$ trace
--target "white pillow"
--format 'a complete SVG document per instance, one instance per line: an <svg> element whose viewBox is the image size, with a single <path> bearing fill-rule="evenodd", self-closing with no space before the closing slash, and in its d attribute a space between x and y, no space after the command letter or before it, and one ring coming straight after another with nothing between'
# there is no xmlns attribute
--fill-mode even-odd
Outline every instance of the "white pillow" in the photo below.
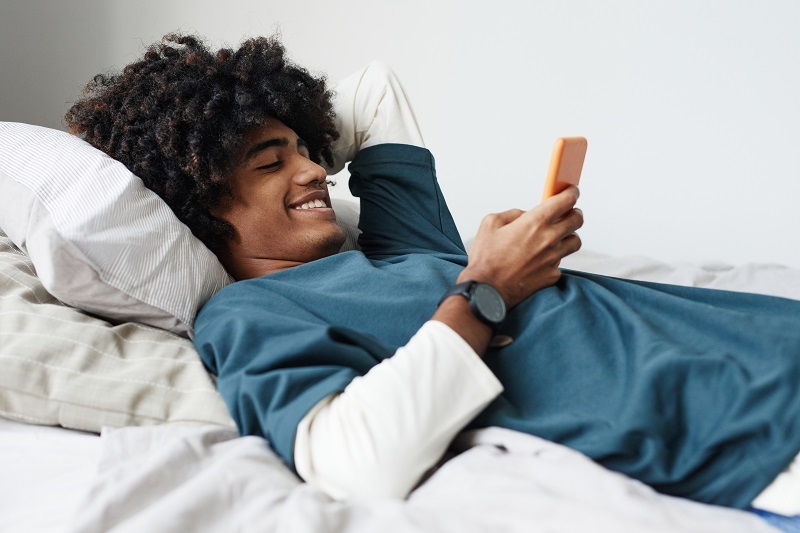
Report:
<svg viewBox="0 0 800 533"><path fill-rule="evenodd" d="M199 241L162 200L121 164L82 140L65 132L26 124L0 122L0 227L20 249L29 255L45 288L58 299L82 310L115 320L142 322L190 337L196 312L206 299L232 281L214 254Z"/></svg>
<svg viewBox="0 0 800 533"><path fill-rule="evenodd" d="M0 229L30 257L45 288L59 300L82 310L116 321L145 323L191 337L193 321L198 310L213 294L232 281L214 254L181 223L164 201L148 188L122 164L80 139L65 132L21 123L0 122ZM338 199L334 201L338 221L348 237L342 250L357 249L359 207L356 202Z"/></svg>
<svg viewBox="0 0 800 533"><path fill-rule="evenodd" d="M227 408L189 340L163 330L133 323L114 326L63 304L49 294L35 276L32 262L0 231L0 403L0 416L26 422L99 432L103 426L145 425L168 422L208 423L234 427Z"/></svg>

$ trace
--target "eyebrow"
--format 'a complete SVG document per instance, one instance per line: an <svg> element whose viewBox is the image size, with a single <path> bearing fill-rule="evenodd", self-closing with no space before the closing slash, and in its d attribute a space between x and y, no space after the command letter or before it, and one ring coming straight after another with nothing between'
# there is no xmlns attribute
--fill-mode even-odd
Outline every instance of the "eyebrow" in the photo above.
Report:
<svg viewBox="0 0 800 533"><path fill-rule="evenodd" d="M285 137L280 138L276 138L270 139L257 143L248 150L244 157L243 162L245 163L263 151L272 147L287 147L290 143L289 139ZM308 143L299 137L297 141L297 148L303 147L309 148Z"/></svg>

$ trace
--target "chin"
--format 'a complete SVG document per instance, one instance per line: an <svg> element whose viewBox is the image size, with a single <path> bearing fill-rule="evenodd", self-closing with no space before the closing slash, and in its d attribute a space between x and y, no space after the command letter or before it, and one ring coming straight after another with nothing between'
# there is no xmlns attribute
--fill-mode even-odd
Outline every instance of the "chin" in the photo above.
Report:
<svg viewBox="0 0 800 533"><path fill-rule="evenodd" d="M345 232L337 226L338 231L328 236L319 243L318 250L319 254L318 258L322 258L334 255L340 251L346 240Z"/></svg>

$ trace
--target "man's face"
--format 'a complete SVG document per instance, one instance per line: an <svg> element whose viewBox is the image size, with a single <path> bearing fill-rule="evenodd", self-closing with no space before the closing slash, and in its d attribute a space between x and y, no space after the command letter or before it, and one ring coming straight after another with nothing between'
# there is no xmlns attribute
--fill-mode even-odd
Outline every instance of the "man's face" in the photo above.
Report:
<svg viewBox="0 0 800 533"><path fill-rule="evenodd" d="M243 148L229 177L233 198L226 200L212 211L214 215L231 223L236 231L235 239L228 241L226 250L219 254L224 265L237 280L255 277L331 255L340 249L345 239L344 231L337 225L327 188L325 170L309 159L308 148L294 131L279 121L270 118L266 125L252 130L245 135Z"/></svg>

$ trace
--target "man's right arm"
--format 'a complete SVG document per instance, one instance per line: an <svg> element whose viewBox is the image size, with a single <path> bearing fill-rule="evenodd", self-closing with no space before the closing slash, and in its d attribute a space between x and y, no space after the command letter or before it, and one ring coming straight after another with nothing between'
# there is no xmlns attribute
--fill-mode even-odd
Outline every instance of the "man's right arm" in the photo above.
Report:
<svg viewBox="0 0 800 533"><path fill-rule="evenodd" d="M295 468L302 478L335 498L344 499L404 498L430 468L440 460L454 437L503 390L499 381L466 342L446 325L437 321L429 321L395 354L374 367L362 377L354 379L342 393L329 396L314 407L297 426L294 454Z"/></svg>
<svg viewBox="0 0 800 533"><path fill-rule="evenodd" d="M295 466L301 477L337 498L358 498L405 497L427 470L438 462L453 438L502 391L501 385L480 360L491 338L491 329L474 317L464 297L454 296L447 299L405 347L351 383L343 393L328 397L312 409L299 424L294 447ZM514 210L486 217L478 233L468 265L459 276L458 281L472 279L488 283L497 288L510 308L538 290L559 280L559 260L580 248L580 241L574 233L582 224L582 214L574 208L578 190L570 188L528 212Z"/></svg>
<svg viewBox="0 0 800 533"><path fill-rule="evenodd" d="M405 497L424 473L442 457L451 439L503 390L481 360L491 336L491 330L473 316L465 299L454 296L444 301L432 318L405 347L360 378L355 379L343 393L330 396L311 409L298 425L294 449L295 466L301 477L336 497ZM528 212L517 210L485 217L467 264L458 281L472 279L491 284L501 292L509 308L559 278L558 261L581 246L575 232L583 220L574 206L578 191L569 190ZM373 65L342 83L337 104L342 138L334 148L339 169L362 148L388 142L421 145L422 139L416 120L396 77L383 65Z"/></svg>

